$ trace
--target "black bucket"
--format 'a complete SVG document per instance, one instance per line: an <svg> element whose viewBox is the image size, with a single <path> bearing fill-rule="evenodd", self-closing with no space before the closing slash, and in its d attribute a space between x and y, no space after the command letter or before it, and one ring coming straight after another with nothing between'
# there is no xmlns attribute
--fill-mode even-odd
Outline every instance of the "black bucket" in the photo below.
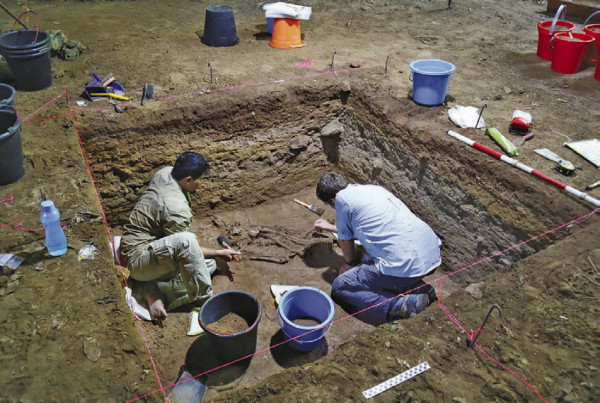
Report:
<svg viewBox="0 0 600 403"><path fill-rule="evenodd" d="M13 183L19 180L25 174L24 159L21 144L20 132L21 124L17 111L12 107L0 107L0 185L5 185Z"/></svg>
<svg viewBox="0 0 600 403"><path fill-rule="evenodd" d="M198 316L200 325L205 331L205 337L211 338L211 343L222 360L227 363L246 357L243 361L250 361L256 348L258 325L260 321L262 313L262 309L258 300L253 296L245 292L232 290L223 292L213 296L206 301L201 308ZM218 321L230 313L236 314L246 321L247 327L245 330L235 333L230 334L217 332L210 329L210 324Z"/></svg>
<svg viewBox="0 0 600 403"><path fill-rule="evenodd" d="M211 5L206 8L204 31L201 42L207 45L216 47L233 46L239 42L237 35L233 13L233 9L229 6L217 5Z"/></svg>
<svg viewBox="0 0 600 403"><path fill-rule="evenodd" d="M0 83L0 107L6 107L6 106L10 107L14 106L15 96L16 98L16 93L15 89L11 86L6 84Z"/></svg>
<svg viewBox="0 0 600 403"><path fill-rule="evenodd" d="M41 90L50 86L52 82L51 64L50 57L50 37L46 32L33 30L23 30L19 31L13 31L5 33L0 36L0 54L6 59L8 66L16 80L16 86L19 90L26 91L34 91Z"/></svg>

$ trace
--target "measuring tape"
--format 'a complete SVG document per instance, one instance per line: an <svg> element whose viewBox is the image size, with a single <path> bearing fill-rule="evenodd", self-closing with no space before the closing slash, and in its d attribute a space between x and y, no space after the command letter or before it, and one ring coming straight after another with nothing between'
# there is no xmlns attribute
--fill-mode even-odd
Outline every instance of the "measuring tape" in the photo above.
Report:
<svg viewBox="0 0 600 403"><path fill-rule="evenodd" d="M557 164L556 170L560 173L566 175L566 176L570 176L577 168L572 162L565 160L560 160Z"/></svg>

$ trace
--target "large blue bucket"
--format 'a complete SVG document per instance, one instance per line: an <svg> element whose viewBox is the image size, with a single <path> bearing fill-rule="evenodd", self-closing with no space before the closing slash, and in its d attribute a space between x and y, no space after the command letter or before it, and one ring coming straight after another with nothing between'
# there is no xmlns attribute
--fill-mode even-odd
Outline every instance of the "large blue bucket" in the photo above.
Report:
<svg viewBox="0 0 600 403"><path fill-rule="evenodd" d="M418 104L426 106L434 106L443 104L445 98L449 80L451 74L455 71L455 67L452 63L436 59L422 59L410 63L410 67L413 84L413 100Z"/></svg>
<svg viewBox="0 0 600 403"><path fill-rule="evenodd" d="M296 287L285 293L281 299L277 311L277 315L278 322L284 334L289 338L298 337L289 341L290 346L295 349L301 351L309 351L319 346L324 336L331 326L334 314L334 307L333 302L329 296L322 291L311 287ZM312 326L304 326L293 322L300 319L313 321L318 324Z"/></svg>

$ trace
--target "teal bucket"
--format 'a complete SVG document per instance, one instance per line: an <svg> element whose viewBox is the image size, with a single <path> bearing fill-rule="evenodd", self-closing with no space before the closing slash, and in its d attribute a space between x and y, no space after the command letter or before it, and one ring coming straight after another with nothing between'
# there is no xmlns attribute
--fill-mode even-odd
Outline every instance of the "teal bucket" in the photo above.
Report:
<svg viewBox="0 0 600 403"><path fill-rule="evenodd" d="M320 345L324 336L331 326L334 314L334 307L333 302L329 296L322 291L311 287L296 287L285 293L281 299L277 311L277 319L283 333L290 339L289 343L291 347L299 351L307 352L314 349ZM299 320L308 320L316 324L313 326L306 326L293 322Z"/></svg>
<svg viewBox="0 0 600 403"><path fill-rule="evenodd" d="M435 106L443 104L445 98L449 80L451 74L455 71L455 67L452 63L436 59L422 59L410 63L410 67L413 84L413 99L415 103L425 106Z"/></svg>

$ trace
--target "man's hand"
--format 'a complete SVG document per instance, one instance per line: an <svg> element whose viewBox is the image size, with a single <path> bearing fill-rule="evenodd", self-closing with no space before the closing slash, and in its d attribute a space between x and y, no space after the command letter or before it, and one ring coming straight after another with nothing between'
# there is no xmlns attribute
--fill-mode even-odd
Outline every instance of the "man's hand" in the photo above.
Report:
<svg viewBox="0 0 600 403"><path fill-rule="evenodd" d="M324 231L335 232L336 230L336 226L328 222L327 220L320 218L321 219L317 219L314 223L314 230L320 233L320 232Z"/></svg>
<svg viewBox="0 0 600 403"><path fill-rule="evenodd" d="M164 304L162 300L157 298L155 299L152 297L148 296L147 300L149 305L149 310L152 320L158 322L159 325L162 324L162 321L167 318L167 313L165 309Z"/></svg>
<svg viewBox="0 0 600 403"><path fill-rule="evenodd" d="M216 249L215 257L220 257L227 261L231 261L234 260L238 261L237 257L241 255L241 252L235 250L230 248L227 249L217 250Z"/></svg>

